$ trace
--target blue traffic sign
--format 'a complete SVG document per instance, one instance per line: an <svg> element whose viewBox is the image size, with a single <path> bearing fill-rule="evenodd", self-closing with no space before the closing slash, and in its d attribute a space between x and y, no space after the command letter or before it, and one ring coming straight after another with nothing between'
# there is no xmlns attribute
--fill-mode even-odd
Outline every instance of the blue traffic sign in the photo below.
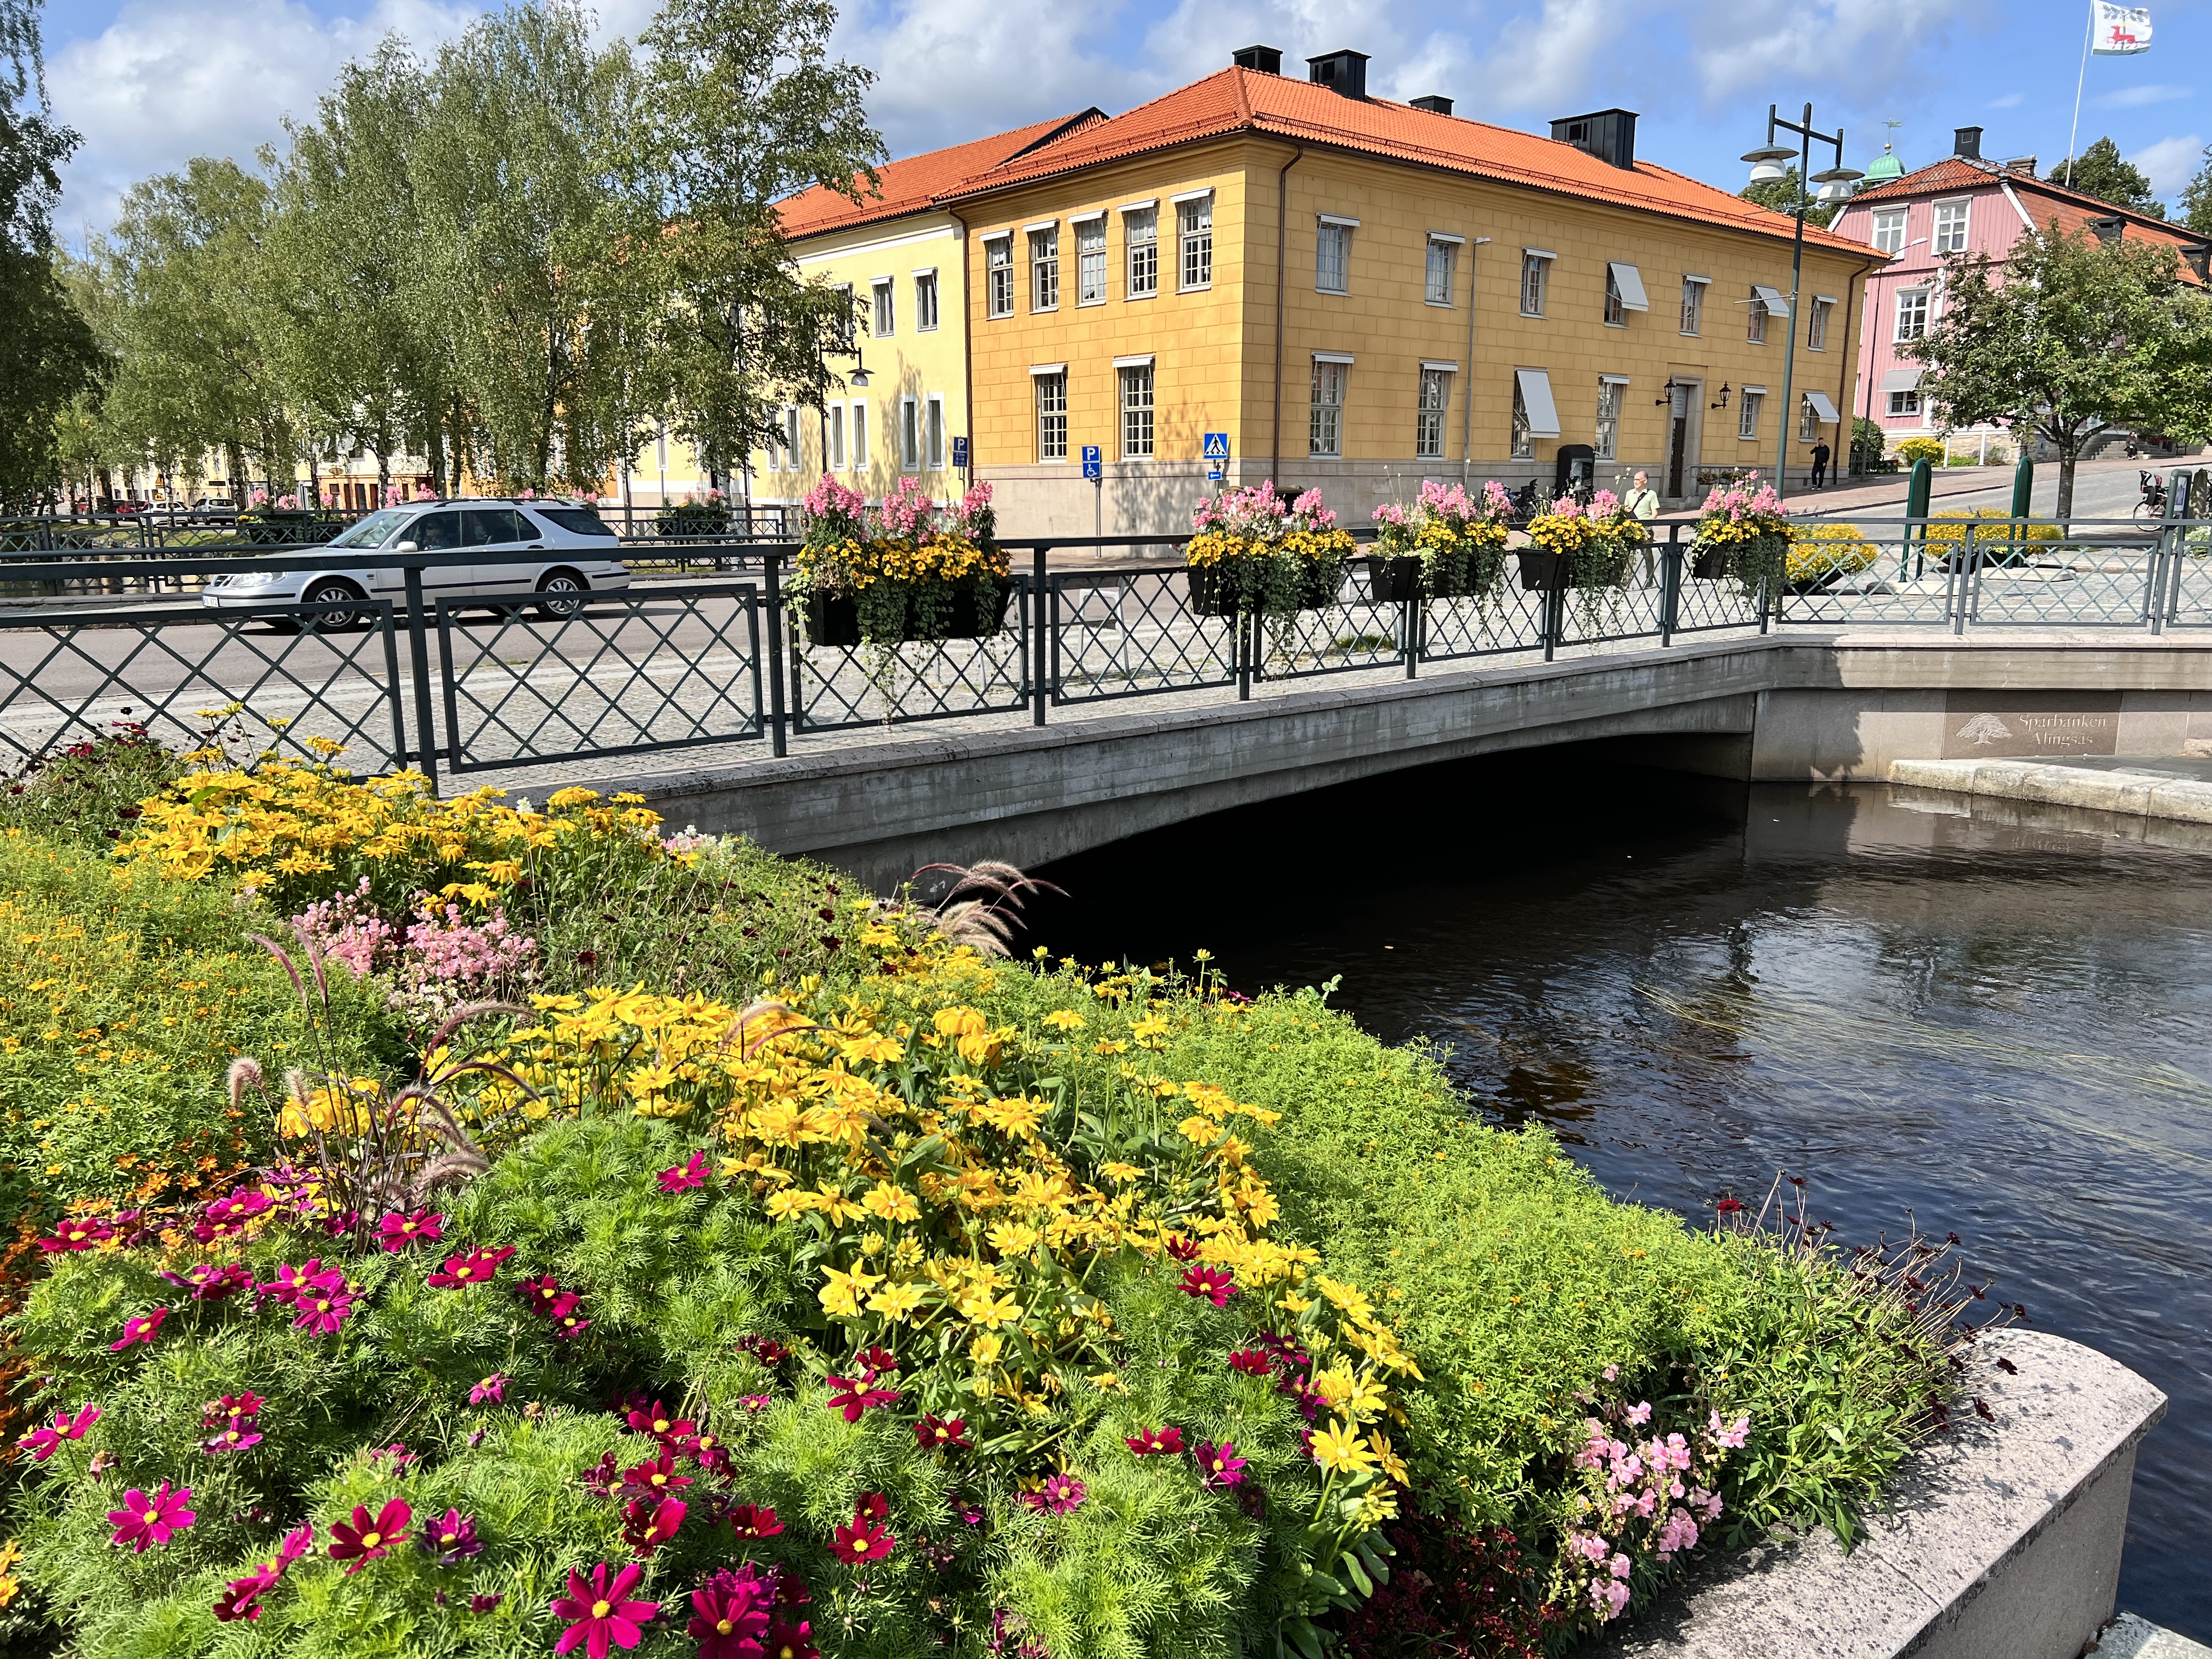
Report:
<svg viewBox="0 0 2212 1659"><path fill-rule="evenodd" d="M1225 432L1220 433L1209 432L1204 434L1203 459L1209 460L1227 460L1230 457L1230 447L1228 435Z"/></svg>
<svg viewBox="0 0 2212 1659"><path fill-rule="evenodd" d="M1103 467L1100 446L1085 445L1081 450L1083 476L1087 481L1103 481Z"/></svg>
<svg viewBox="0 0 2212 1659"><path fill-rule="evenodd" d="M1224 469L1221 466L1216 465L1210 468L1207 472L1208 481L1217 483L1224 482Z"/></svg>
<svg viewBox="0 0 2212 1659"><path fill-rule="evenodd" d="M955 435L952 440L952 465L958 470L966 470L969 464L969 439L965 435Z"/></svg>

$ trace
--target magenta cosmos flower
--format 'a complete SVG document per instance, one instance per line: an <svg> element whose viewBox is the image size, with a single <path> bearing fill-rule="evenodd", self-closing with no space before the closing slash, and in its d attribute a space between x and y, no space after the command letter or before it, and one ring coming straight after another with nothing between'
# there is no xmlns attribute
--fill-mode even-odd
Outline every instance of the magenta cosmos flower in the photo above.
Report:
<svg viewBox="0 0 2212 1659"><path fill-rule="evenodd" d="M356 1291L342 1288L301 1293L295 1304L294 1328L320 1335L336 1334L354 1310L359 1299Z"/></svg>
<svg viewBox="0 0 2212 1659"><path fill-rule="evenodd" d="M452 1566L482 1552L483 1546L477 1533L474 1518L462 1516L457 1509L449 1508L444 1516L429 1522L416 1534L416 1542L441 1566Z"/></svg>
<svg viewBox="0 0 2212 1659"><path fill-rule="evenodd" d="M73 1416L64 1413L57 1414L52 1425L45 1426L19 1438L18 1444L30 1453L34 1462L46 1462L63 1441L81 1439L84 1434L101 1416L100 1407L87 1404Z"/></svg>
<svg viewBox="0 0 2212 1659"><path fill-rule="evenodd" d="M1194 1455L1203 1485L1225 1488L1237 1485L1244 1480L1247 1461L1237 1456L1232 1442L1224 1440L1218 1444L1201 1443Z"/></svg>
<svg viewBox="0 0 2212 1659"><path fill-rule="evenodd" d="M654 1492L678 1489L691 1484L690 1477L678 1474L673 1457L665 1452L658 1459L634 1466L623 1471L621 1480L623 1486L639 1487Z"/></svg>
<svg viewBox="0 0 2212 1659"><path fill-rule="evenodd" d="M345 1279L339 1267L325 1267L318 1257L296 1268L289 1264L281 1265L276 1279L256 1286L262 1298L295 1307L301 1296L324 1294L341 1289Z"/></svg>
<svg viewBox="0 0 2212 1659"><path fill-rule="evenodd" d="M963 1419L957 1418L946 1419L926 1413L914 1426L919 1446L923 1449L939 1449L949 1451L969 1449L970 1444L965 1435L966 1425Z"/></svg>
<svg viewBox="0 0 2212 1659"><path fill-rule="evenodd" d="M109 1512L107 1517L115 1528L112 1544L130 1544L134 1553L142 1553L151 1545L167 1545L174 1533L192 1525L196 1518L194 1512L185 1507L192 1494L190 1487L174 1489L164 1480L151 1496L136 1487L125 1492L123 1508Z"/></svg>
<svg viewBox="0 0 2212 1659"><path fill-rule="evenodd" d="M1180 1285L1188 1295L1209 1300L1218 1308L1224 1307L1238 1291L1231 1273L1223 1268L1206 1267L1194 1267L1186 1270Z"/></svg>
<svg viewBox="0 0 2212 1659"><path fill-rule="evenodd" d="M334 1522L331 1528L331 1540L325 1552L331 1559L348 1561L347 1573L357 1572L367 1561L385 1555L392 1547L405 1540L407 1528L412 1518L411 1506L400 1498L389 1500L374 1518L364 1506L356 1505L349 1522Z"/></svg>
<svg viewBox="0 0 2212 1659"><path fill-rule="evenodd" d="M688 1512L688 1504L676 1498L663 1498L656 1504L651 1498L641 1497L629 1501L623 1514L623 1538L626 1544L641 1556L649 1557L659 1546L669 1541L680 1528Z"/></svg>
<svg viewBox="0 0 2212 1659"><path fill-rule="evenodd" d="M1184 1449L1182 1437L1178 1428L1169 1426L1158 1429L1143 1430L1138 1437L1126 1438L1125 1443L1136 1455L1178 1455Z"/></svg>
<svg viewBox="0 0 2212 1659"><path fill-rule="evenodd" d="M494 1282L498 1267L514 1253L511 1246L491 1250L479 1249L447 1257L441 1270L428 1276L426 1283L431 1288L458 1288Z"/></svg>
<svg viewBox="0 0 2212 1659"><path fill-rule="evenodd" d="M489 1401L494 1403L503 1403L505 1389L509 1379L502 1374L495 1374L486 1377L472 1387L469 1398L471 1405L480 1405Z"/></svg>
<svg viewBox="0 0 2212 1659"><path fill-rule="evenodd" d="M659 1172L657 1178L660 1189L665 1193L674 1194L703 1186L707 1157L702 1152L696 1152L683 1165Z"/></svg>
<svg viewBox="0 0 2212 1659"><path fill-rule="evenodd" d="M120 1352L134 1345L152 1345L169 1312L166 1307L156 1307L149 1314L127 1320L121 1338L109 1345L111 1351Z"/></svg>
<svg viewBox="0 0 2212 1659"><path fill-rule="evenodd" d="M609 1581L610 1566L604 1563L596 1565L588 1582L575 1569L569 1570L567 1595L554 1599L550 1609L556 1618L572 1621L556 1643L554 1652L558 1656L584 1646L589 1659L604 1659L613 1648L635 1649L643 1635L642 1626L658 1616L659 1603L624 1599L642 1577L643 1568L635 1564L625 1565Z"/></svg>
<svg viewBox="0 0 2212 1659"><path fill-rule="evenodd" d="M834 1393L827 1403L828 1409L840 1412L848 1424L857 1423L867 1409L893 1403L902 1397L902 1391L867 1387L866 1378L857 1380L832 1376L825 1379Z"/></svg>
<svg viewBox="0 0 2212 1659"><path fill-rule="evenodd" d="M251 1270L242 1263L222 1266L203 1262L194 1266L183 1273L165 1271L158 1275L162 1279L185 1291L193 1300L216 1301L255 1287Z"/></svg>
<svg viewBox="0 0 2212 1659"><path fill-rule="evenodd" d="M754 1563L748 1561L737 1570L722 1569L691 1595L692 1615L685 1632L698 1643L699 1659L763 1659L763 1638L766 1636L775 1601L775 1581L772 1571L764 1577Z"/></svg>
<svg viewBox="0 0 2212 1659"><path fill-rule="evenodd" d="M434 1243L441 1240L445 1216L425 1208L409 1212L393 1211L384 1215L378 1224L377 1238L380 1248L386 1253L398 1253L417 1243Z"/></svg>
<svg viewBox="0 0 2212 1659"><path fill-rule="evenodd" d="M115 1236L114 1230L102 1221L90 1218L76 1218L64 1224L53 1237L38 1239L39 1249L47 1252L77 1252L89 1249Z"/></svg>
<svg viewBox="0 0 2212 1659"><path fill-rule="evenodd" d="M781 1534L784 1529L773 1506L740 1504L732 1510L729 1518L738 1536L745 1539L763 1539Z"/></svg>
<svg viewBox="0 0 2212 1659"><path fill-rule="evenodd" d="M1063 1473L1048 1476L1039 1488L1021 1493L1021 1501L1031 1507L1058 1515L1066 1514L1083 1503L1086 1495L1085 1486L1079 1480Z"/></svg>

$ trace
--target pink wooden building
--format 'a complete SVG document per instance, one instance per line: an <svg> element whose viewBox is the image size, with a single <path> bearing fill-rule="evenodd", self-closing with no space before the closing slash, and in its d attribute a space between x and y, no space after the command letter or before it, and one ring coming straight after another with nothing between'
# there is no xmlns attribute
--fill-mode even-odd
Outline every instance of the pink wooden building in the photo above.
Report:
<svg viewBox="0 0 2212 1659"><path fill-rule="evenodd" d="M1938 430L1934 415L1919 392L1922 367L1900 353L1900 347L1924 334L1941 311L1946 258L1972 250L2002 260L2027 230L2044 230L2054 222L2069 234L2086 226L2102 237L2167 243L2177 247L2199 280L2204 280L2212 246L2185 228L2127 210L2036 177L2035 156L1994 162L1980 154L1982 128L1958 128L1953 155L1908 173L1886 149L1832 228L1892 257L1868 276L1855 404L1849 415L1875 419L1894 438ZM1980 428L1954 429L1954 435L1970 439L1989 435Z"/></svg>

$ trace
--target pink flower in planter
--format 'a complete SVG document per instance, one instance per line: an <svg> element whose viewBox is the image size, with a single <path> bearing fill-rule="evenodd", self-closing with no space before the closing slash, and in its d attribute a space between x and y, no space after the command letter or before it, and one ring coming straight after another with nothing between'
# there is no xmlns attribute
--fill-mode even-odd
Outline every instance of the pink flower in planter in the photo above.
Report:
<svg viewBox="0 0 2212 1659"><path fill-rule="evenodd" d="M127 1320L120 1339L108 1345L112 1352L120 1352L134 1345L152 1345L169 1312L166 1307L156 1307L149 1314Z"/></svg>
<svg viewBox="0 0 2212 1659"><path fill-rule="evenodd" d="M612 1648L632 1649L642 1639L643 1626L657 1617L660 1603L625 1600L643 1576L643 1568L635 1564L625 1565L609 1581L610 1565L603 1563L595 1566L588 1582L574 1569L569 1571L566 1595L554 1599L550 1609L556 1618L572 1621L556 1643L554 1653L562 1656L583 1645L589 1659L605 1659Z"/></svg>
<svg viewBox="0 0 2212 1659"><path fill-rule="evenodd" d="M346 1572L356 1573L369 1560L386 1555L392 1547L405 1540L407 1528L412 1519L411 1507L404 1500L393 1498L373 1518L364 1505L355 1506L349 1522L335 1522L331 1526L331 1541L325 1552L331 1559L349 1562Z"/></svg>
<svg viewBox="0 0 2212 1659"><path fill-rule="evenodd" d="M164 1480L151 1496L136 1487L125 1491L123 1508L108 1512L107 1518L115 1528L112 1544L130 1544L134 1553L140 1553L151 1545L166 1545L175 1533L192 1525L197 1516L185 1506L192 1494L190 1487L173 1489Z"/></svg>
<svg viewBox="0 0 2212 1659"><path fill-rule="evenodd" d="M657 1178L660 1189L665 1193L676 1194L703 1186L706 1164L705 1152L696 1152L683 1165L659 1172Z"/></svg>

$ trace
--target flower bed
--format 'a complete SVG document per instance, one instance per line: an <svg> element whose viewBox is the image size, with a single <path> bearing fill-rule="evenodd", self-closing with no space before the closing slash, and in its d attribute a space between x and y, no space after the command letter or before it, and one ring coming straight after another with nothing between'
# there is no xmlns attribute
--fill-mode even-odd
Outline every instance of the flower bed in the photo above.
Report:
<svg viewBox="0 0 2212 1659"><path fill-rule="evenodd" d="M1492 597L1502 583L1512 501L1504 486L1493 480L1485 484L1479 500L1469 498L1463 486L1425 481L1411 507L1387 502L1374 512L1382 556L1370 562L1376 600L1383 604L1409 598Z"/></svg>
<svg viewBox="0 0 2212 1659"><path fill-rule="evenodd" d="M1197 615L1267 614L1281 617L1336 603L1355 541L1324 505L1319 490L1307 490L1291 501L1276 494L1272 481L1200 500L1193 515L1194 535L1185 547L1191 607Z"/></svg>
<svg viewBox="0 0 2212 1659"><path fill-rule="evenodd" d="M1498 1653L1535 1653L1634 1604L1698 1548L1790 1516L1849 1526L1949 1390L1946 1299L1923 1253L1833 1261L1811 1229L1707 1231L1605 1197L1546 1134L1480 1127L1423 1051L1382 1048L1310 993L1243 1001L1212 981L988 960L921 913L839 891L835 877L663 830L641 805L563 790L540 810L274 764L258 774L198 773L144 805L112 884L92 860L19 831L6 845L113 903L222 931L260 1000L257 1024L222 1011L177 1042L178 1097L240 1147L213 1189L99 1188L33 1215L45 1265L16 1334L40 1374L0 1567L0 1642L79 1654L592 1651L830 1654L1394 1653L1423 1627Z"/></svg>
<svg viewBox="0 0 2212 1659"><path fill-rule="evenodd" d="M863 497L827 476L805 500L808 529L788 591L791 606L814 646L891 645L908 641L988 637L1003 631L1012 590L1008 557L996 544L990 484L979 482L957 504L938 504L923 493L918 480L905 477L879 508L869 508Z"/></svg>

